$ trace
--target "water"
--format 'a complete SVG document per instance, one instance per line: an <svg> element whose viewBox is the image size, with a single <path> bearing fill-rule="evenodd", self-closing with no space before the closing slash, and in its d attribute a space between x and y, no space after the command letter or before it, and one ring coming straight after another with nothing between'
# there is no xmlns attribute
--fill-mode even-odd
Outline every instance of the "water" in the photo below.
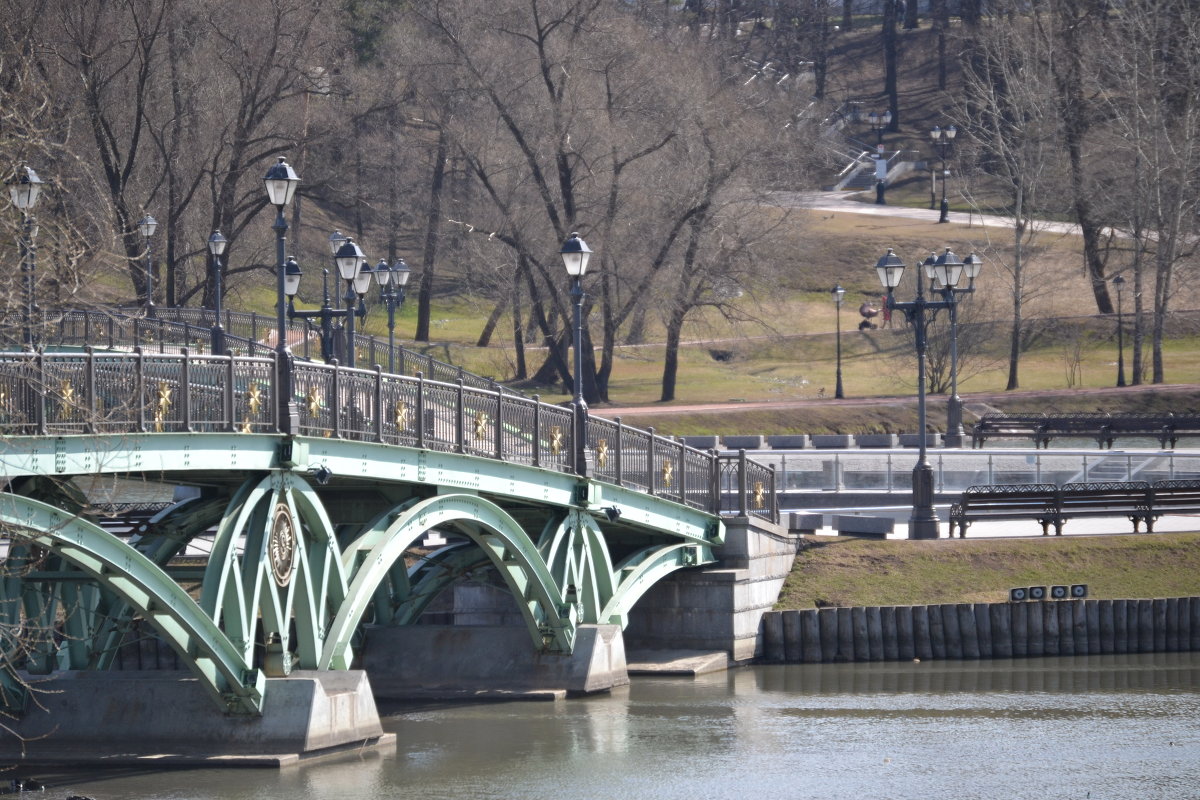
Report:
<svg viewBox="0 0 1200 800"><path fill-rule="evenodd" d="M687 680L638 678L633 686L607 695L569 701L415 706L396 708L385 723L399 738L395 753L349 757L286 770L197 770L56 777L47 797L85 794L100 800L151 798L190 800L444 799L563 800L606 798L689 800L921 798L927 800L1090 798L1109 800L1200 798L1200 653L935 663L761 666Z"/></svg>

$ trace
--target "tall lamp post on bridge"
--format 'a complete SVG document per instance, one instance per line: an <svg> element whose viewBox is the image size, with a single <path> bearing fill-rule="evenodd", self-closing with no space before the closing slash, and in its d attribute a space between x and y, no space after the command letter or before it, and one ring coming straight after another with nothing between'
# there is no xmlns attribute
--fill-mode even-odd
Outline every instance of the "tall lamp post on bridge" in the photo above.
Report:
<svg viewBox="0 0 1200 800"><path fill-rule="evenodd" d="M924 280L920 277L916 282L916 296L912 302L895 301L894 292L906 270L903 262L890 247L886 254L875 264L879 280L886 290L888 308L902 311L914 330L918 367L917 391L918 399L919 453L912 477L912 513L909 520L909 539L935 539L939 536L938 519L933 506L934 490L934 476L927 454L926 376L926 353L928 326L940 309L952 309L956 299L955 290L964 270L964 264L956 257L935 260L933 281L943 296L942 300L927 300L923 292ZM973 291L973 283L966 291Z"/></svg>
<svg viewBox="0 0 1200 800"><path fill-rule="evenodd" d="M973 252L961 262L948 246L941 255L931 254L922 264L929 282L930 294L940 293L945 301L949 303L948 311L950 327L950 394L947 401L947 428L944 441L946 447L962 448L965 441L965 433L962 423L962 402L957 391L958 374L957 321L958 298L964 294L974 293L974 282L982 266L982 260ZM969 282L966 288L943 285L944 276L952 274L965 274Z"/></svg>
<svg viewBox="0 0 1200 800"><path fill-rule="evenodd" d="M583 394L582 321L582 309L584 294L582 287L582 278L586 272L592 251L578 233L573 232L562 246L560 253L568 275L573 279L570 295L574 301L574 367L573 394L575 458L576 474L587 475L586 452L587 415L588 411Z"/></svg>
<svg viewBox="0 0 1200 800"><path fill-rule="evenodd" d="M405 297L405 287L412 272L402 258L398 258L390 268L385 259L381 259L373 272L380 287L380 297L388 310L388 374L395 374L394 359L395 340L394 335L396 310L402 307Z"/></svg>
<svg viewBox="0 0 1200 800"><path fill-rule="evenodd" d="M951 125L944 129L936 126L930 131L931 139L938 153L941 163L942 182L939 223L949 223L948 214L949 208L946 191L949 173L946 167L947 156L953 154L953 144L957 131L955 126ZM933 206L933 195L931 191L931 210Z"/></svg>
<svg viewBox="0 0 1200 800"><path fill-rule="evenodd" d="M1116 387L1125 387L1126 385L1123 351L1123 292L1126 281L1120 274L1112 278L1112 283L1117 290L1118 302L1117 327L1118 355L1118 369Z"/></svg>
<svg viewBox="0 0 1200 800"><path fill-rule="evenodd" d="M145 269L146 283L146 293L145 308L147 318L154 318L155 314L154 302L152 238L158 226L157 220L152 216L148 214L138 222L138 228L146 247L146 265Z"/></svg>
<svg viewBox="0 0 1200 800"><path fill-rule="evenodd" d="M32 168L22 164L16 175L9 183L10 201L22 214L22 223L23 235L20 245L21 265L24 287L24 301L22 333L23 346L25 350L33 350L35 343L32 327L33 317L36 310L35 292L36 241L38 227L33 211L39 197L43 182Z"/></svg>
<svg viewBox="0 0 1200 800"><path fill-rule="evenodd" d="M836 307L836 378L835 399L844 399L842 361L840 315L845 293L845 289L838 284L831 291L831 295L834 300Z"/></svg>
<svg viewBox="0 0 1200 800"><path fill-rule="evenodd" d="M223 355L225 351L225 332L222 326L222 271L221 258L226 248L228 241L219 230L215 230L209 237L207 245L212 258L212 267L214 302L214 322L211 332L211 351L213 355Z"/></svg>
<svg viewBox="0 0 1200 800"><path fill-rule="evenodd" d="M280 374L278 398L279 406L279 428L282 433L291 434L299 428L299 414L293 398L292 383L292 356L287 344L286 295L286 233L289 227L283 211L292 199L300 178L281 155L276 164L269 168L264 178L269 201L278 210L273 227L276 233L276 287L277 363Z"/></svg>
<svg viewBox="0 0 1200 800"><path fill-rule="evenodd" d="M346 343L345 362L348 367L355 367L355 332L354 323L356 315L365 317L365 305L361 302L370 286L373 271L366 258L365 254L352 238L347 238L335 255L335 260L340 276L346 282L346 290L343 299L346 305L343 313L346 320Z"/></svg>

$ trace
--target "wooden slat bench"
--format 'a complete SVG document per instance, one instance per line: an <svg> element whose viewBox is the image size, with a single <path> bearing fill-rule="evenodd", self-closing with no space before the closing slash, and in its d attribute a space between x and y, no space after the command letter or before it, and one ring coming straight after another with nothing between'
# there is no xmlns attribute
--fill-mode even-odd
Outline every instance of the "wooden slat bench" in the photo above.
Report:
<svg viewBox="0 0 1200 800"><path fill-rule="evenodd" d="M975 423L972 434L973 447L981 447L990 438L1020 438L1033 440L1038 448L1047 448L1052 438L1077 437L1094 439L1102 447L1111 448L1116 438L1144 437L1156 439L1163 448L1174 448L1179 438L1185 436L1200 436L1200 414L1193 413L1173 414L1138 414L1077 413L1065 415L1031 414L985 414Z"/></svg>
<svg viewBox="0 0 1200 800"><path fill-rule="evenodd" d="M1056 535L1061 535L1063 525L1068 519L1090 517L1125 517L1131 520L1135 534L1145 524L1147 532L1152 532L1155 521L1164 514L1200 513L1200 480L1166 480L1153 483L1141 481L1070 483L1059 486L1051 484L1022 484L971 486L950 509L950 537L958 529L960 538L965 538L967 526L979 520L1034 520L1041 524L1043 535L1048 535L1050 526L1054 526Z"/></svg>

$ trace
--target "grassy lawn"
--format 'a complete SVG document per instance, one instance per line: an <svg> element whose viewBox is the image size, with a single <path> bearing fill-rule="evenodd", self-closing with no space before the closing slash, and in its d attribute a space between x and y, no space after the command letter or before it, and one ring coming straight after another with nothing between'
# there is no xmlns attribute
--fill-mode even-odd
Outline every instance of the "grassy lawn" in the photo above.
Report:
<svg viewBox="0 0 1200 800"><path fill-rule="evenodd" d="M902 541L808 536L776 605L776 609L803 609L826 603L834 605L896 605L1007 601L1010 587L1087 583L1090 598L1128 599L1200 595L1200 532L1146 535L1055 537L1042 539Z"/></svg>

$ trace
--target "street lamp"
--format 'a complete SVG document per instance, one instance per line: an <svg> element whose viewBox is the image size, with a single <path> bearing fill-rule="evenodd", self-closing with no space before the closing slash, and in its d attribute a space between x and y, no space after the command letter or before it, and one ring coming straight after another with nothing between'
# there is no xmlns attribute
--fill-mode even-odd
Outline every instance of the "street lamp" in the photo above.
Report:
<svg viewBox="0 0 1200 800"><path fill-rule="evenodd" d="M155 317L155 309L153 299L153 263L151 238L154 234L158 225L157 221L152 215L146 215L137 225L146 247L146 296L145 305L147 318Z"/></svg>
<svg viewBox="0 0 1200 800"><path fill-rule="evenodd" d="M875 132L877 136L877 145L883 145L883 132L890 124L892 120L892 114L890 109L880 113L872 111L868 114L868 122L871 130Z"/></svg>
<svg viewBox="0 0 1200 800"><path fill-rule="evenodd" d="M35 285L36 243L38 227L32 211L40 195L43 183L34 170L26 165L22 165L17 171L16 175L9 183L10 201L22 214L24 235L21 243L21 270L23 274L25 299L22 330L23 344L25 350L34 349L34 338L32 330L32 321L36 308L34 296Z"/></svg>
<svg viewBox="0 0 1200 800"><path fill-rule="evenodd" d="M373 269L366 262L365 254L352 238L346 238L334 258L340 277L346 282L346 291L343 297L346 307L344 313L346 321L346 343L345 364L350 367L355 367L355 339L354 322L358 306L369 288ZM360 313L365 315L365 305Z"/></svg>
<svg viewBox="0 0 1200 800"><path fill-rule="evenodd" d="M933 506L934 488L933 471L927 456L926 371L926 351L928 326L940 309L952 310L956 299L955 290L958 282L965 271L964 264L948 251L933 264L933 282L943 296L942 300L927 300L923 292L924 280L918 279L915 299L910 302L897 302L893 294L899 284L905 269L903 261L890 249L876 264L877 275L887 292L887 305L889 309L902 311L914 329L918 366L917 390L918 396L919 455L912 476L912 512L909 522L909 539L935 539L939 536L938 519ZM973 284L965 291L973 291Z"/></svg>
<svg viewBox="0 0 1200 800"><path fill-rule="evenodd" d="M562 246L560 254L568 275L572 280L571 296L574 301L574 391L573 400L575 427L575 463L576 473L582 476L587 474L585 447L588 409L583 396L582 319L582 309L584 294L582 287L582 277L586 272L592 251L574 231Z"/></svg>
<svg viewBox="0 0 1200 800"><path fill-rule="evenodd" d="M381 259L373 272L380 287L380 297L388 311L389 358L388 369L389 374L395 374L394 361L394 335L396 310L402 307L405 297L405 290L411 271L402 258L397 258L396 262L389 268L386 259Z"/></svg>
<svg viewBox="0 0 1200 800"><path fill-rule="evenodd" d="M213 355L223 355L225 350L224 330L222 326L222 275L221 258L226 248L228 242L219 230L215 230L208 239L208 248L212 257L212 265L214 304L214 322L211 332L211 351Z"/></svg>
<svg viewBox="0 0 1200 800"><path fill-rule="evenodd" d="M1117 327L1118 349L1118 362L1117 387L1126 387L1123 351L1123 291L1126 282L1122 275L1117 275L1111 280L1117 291L1118 301L1118 322Z"/></svg>
<svg viewBox="0 0 1200 800"><path fill-rule="evenodd" d="M292 357L287 343L286 296L286 233L289 227L284 215L284 209L292 200L300 178L281 155L276 164L269 168L263 179L270 203L276 207L277 213L273 227L276 233L277 288L276 311L277 337L277 363L279 371L278 391L279 415L278 427L283 434L291 434L299 429L299 413L293 398L292 375Z"/></svg>
<svg viewBox="0 0 1200 800"><path fill-rule="evenodd" d="M955 126L951 125L944 129L936 126L930 131L930 136L941 160L942 186L939 223L949 223L948 214L949 208L946 193L946 186L949 174L946 168L946 157L953 154L953 142L957 132ZM933 206L933 188L931 184L931 210Z"/></svg>
<svg viewBox="0 0 1200 800"><path fill-rule="evenodd" d="M958 371L957 328L957 309L960 295L974 293L974 282L982 266L982 260L973 252L960 261L948 246L943 253L935 258L931 255L933 262L927 269L931 292L940 292L949 305L950 337L950 395L947 402L947 429L944 441L946 447L962 448L965 441L965 433L962 423L962 402L957 391ZM969 282L967 288L956 288L961 275L965 275ZM948 279L953 283L947 284Z"/></svg>
<svg viewBox="0 0 1200 800"><path fill-rule="evenodd" d="M835 399L844 399L842 364L840 314L846 290L838 284L830 291L836 306L836 378Z"/></svg>

